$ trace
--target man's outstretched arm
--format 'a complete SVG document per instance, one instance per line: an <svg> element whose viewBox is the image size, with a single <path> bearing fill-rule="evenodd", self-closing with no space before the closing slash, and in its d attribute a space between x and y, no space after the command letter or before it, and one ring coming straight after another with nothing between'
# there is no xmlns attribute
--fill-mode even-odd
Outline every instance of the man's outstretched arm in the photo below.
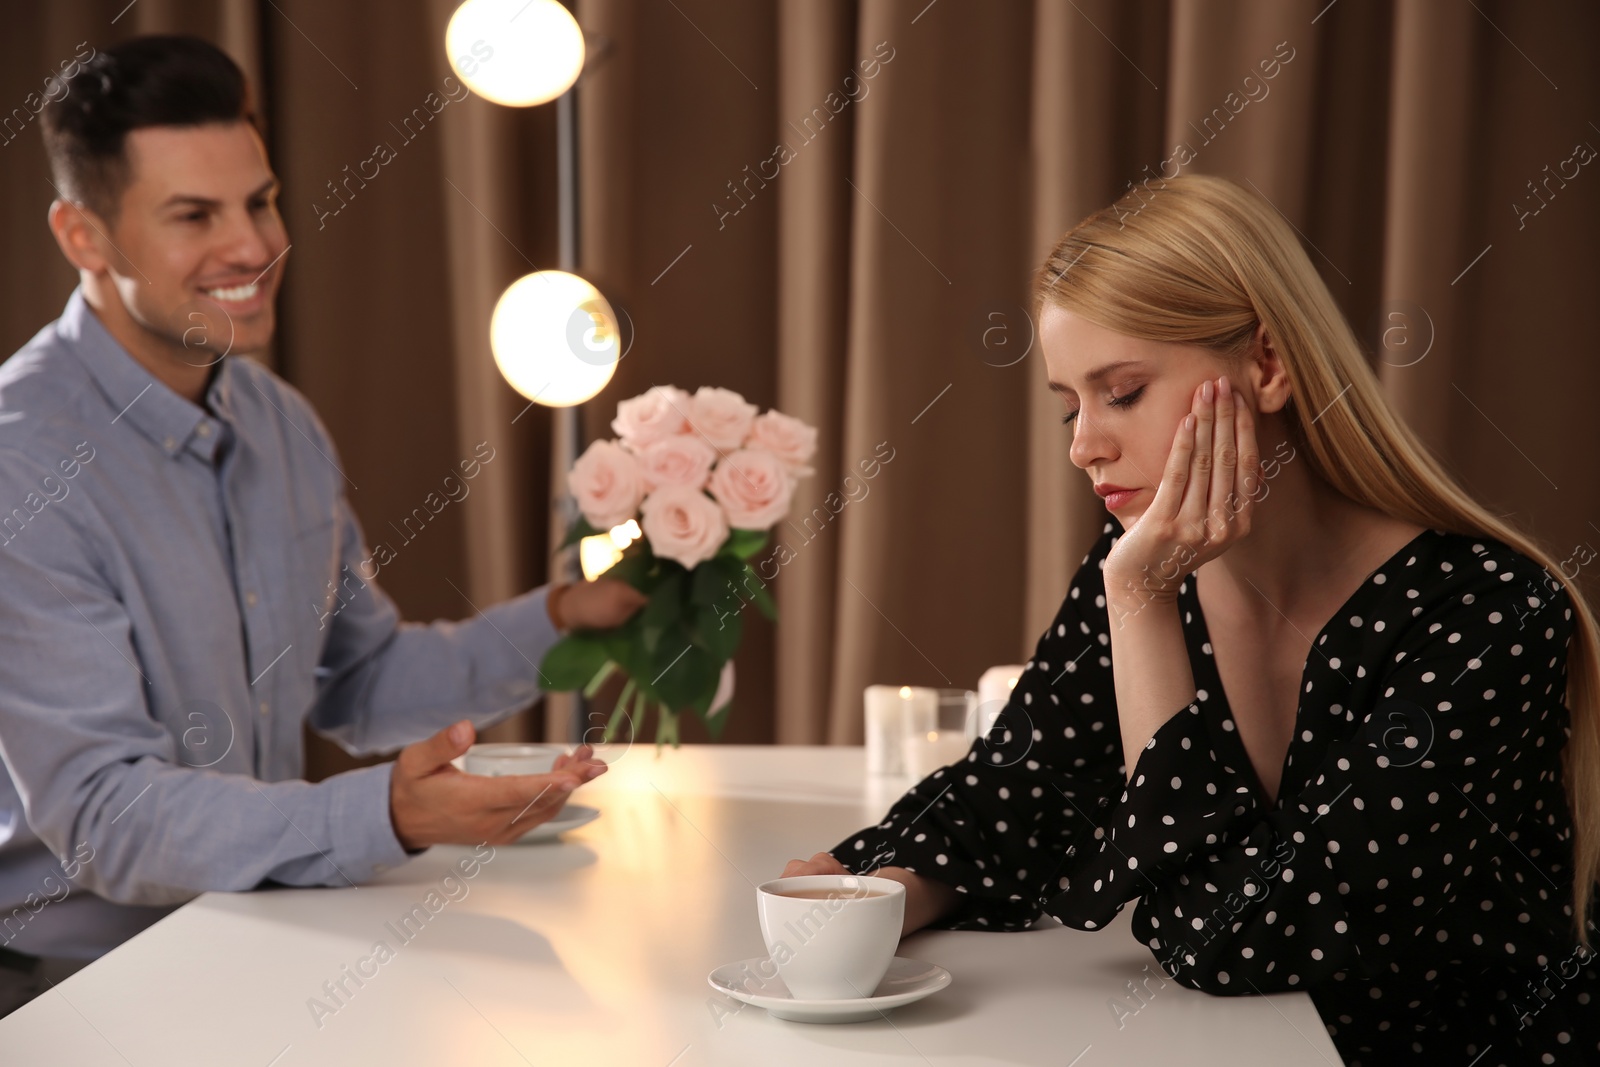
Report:
<svg viewBox="0 0 1600 1067"><path fill-rule="evenodd" d="M391 765L357 769L314 784L303 781L261 782L249 775L185 766L172 731L152 716L147 700L149 687L128 609L103 577L73 528L46 515L0 552L0 753L23 799L29 825L57 856L71 855L81 843L93 849L94 861L83 865L78 885L121 903L164 904L185 900L204 890L248 889L266 880L295 885L354 885L407 858L389 819Z"/></svg>
<svg viewBox="0 0 1600 1067"><path fill-rule="evenodd" d="M462 596L463 621L402 622L397 608L375 580L358 583L347 580L344 601L326 619L327 636L318 668L318 690L310 724L356 754L392 750L425 737L464 717L482 728L533 702L541 696L539 662L560 636L547 601L551 588L544 586L495 605L477 604ZM621 582L604 579L565 588L555 609L568 628L598 628L620 625L645 604L644 596ZM369 559L358 520L342 495L337 505L343 575L358 574Z"/></svg>

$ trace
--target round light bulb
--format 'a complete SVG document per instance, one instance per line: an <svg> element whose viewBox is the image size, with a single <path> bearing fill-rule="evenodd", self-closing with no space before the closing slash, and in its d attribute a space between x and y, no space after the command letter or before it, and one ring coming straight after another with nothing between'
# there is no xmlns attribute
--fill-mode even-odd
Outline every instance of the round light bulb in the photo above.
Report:
<svg viewBox="0 0 1600 1067"><path fill-rule="evenodd" d="M596 395L611 379L620 355L620 334L612 307L592 284L580 277L563 271L542 271L519 278L500 296L490 321L490 343L497 366L509 384L526 398L551 407L564 407L582 403Z"/></svg>
<svg viewBox="0 0 1600 1067"><path fill-rule="evenodd" d="M445 46L450 65L470 90L495 103L510 106L532 106L556 99L575 83L586 57L582 31L569 11L556 0L465 0L452 15L445 32Z"/></svg>

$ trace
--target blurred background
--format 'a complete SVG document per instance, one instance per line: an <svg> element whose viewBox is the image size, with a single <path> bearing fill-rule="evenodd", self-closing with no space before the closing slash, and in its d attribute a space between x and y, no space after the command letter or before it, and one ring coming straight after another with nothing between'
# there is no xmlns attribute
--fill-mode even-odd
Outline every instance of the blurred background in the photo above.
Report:
<svg viewBox="0 0 1600 1067"><path fill-rule="evenodd" d="M803 517L833 492L850 502L825 521L773 531L794 553L774 582L780 623L748 613L728 742L860 743L865 685L973 686L988 665L1025 661L1107 515L1075 466L1027 316L1029 274L1062 232L1189 148L1188 172L1221 173L1261 192L1293 223L1399 409L1472 492L1565 558L1600 541L1593 296L1600 288L1600 169L1586 162L1600 145L1600 6L1572 0L576 0L590 60L576 86L578 270L631 323L632 343L610 384L579 413L583 442L607 436L617 402L657 384L724 386L820 427L820 451L793 509ZM275 348L259 357L311 398L337 442L369 540L405 517L483 442L495 451L466 498L444 509L383 568L381 583L411 619L459 618L548 578L553 416L507 387L489 352L488 318L507 284L558 261L557 105L506 108L454 89L443 39L455 0L52 0L6 5L0 39L0 353L11 353L58 315L76 280L44 225L53 192L29 99L77 51L152 32L194 32L222 46L246 70L262 118L291 242ZM495 738L567 739L568 721L537 706L489 732ZM313 779L352 764L331 744L311 746ZM393 154L374 179L346 181L382 142ZM891 456L869 481L860 463Z"/></svg>

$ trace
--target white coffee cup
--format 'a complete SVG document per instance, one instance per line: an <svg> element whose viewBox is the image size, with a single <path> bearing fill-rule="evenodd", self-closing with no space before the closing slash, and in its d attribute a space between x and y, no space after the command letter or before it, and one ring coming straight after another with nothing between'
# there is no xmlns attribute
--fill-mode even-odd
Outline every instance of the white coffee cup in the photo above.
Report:
<svg viewBox="0 0 1600 1067"><path fill-rule="evenodd" d="M556 759L567 751L563 746L550 744L512 743L480 743L470 746L464 756L464 768L467 773L494 776L550 773Z"/></svg>
<svg viewBox="0 0 1600 1067"><path fill-rule="evenodd" d="M465 773L492 777L512 775L546 774L552 771L555 760L567 751L563 746L525 743L481 743L470 746L462 758Z"/></svg>
<svg viewBox="0 0 1600 1067"><path fill-rule="evenodd" d="M758 916L765 943L782 980L794 998L802 1000L856 999L871 996L892 962L901 936L905 904L905 885L887 878L847 875L818 875L775 879L757 886Z"/></svg>

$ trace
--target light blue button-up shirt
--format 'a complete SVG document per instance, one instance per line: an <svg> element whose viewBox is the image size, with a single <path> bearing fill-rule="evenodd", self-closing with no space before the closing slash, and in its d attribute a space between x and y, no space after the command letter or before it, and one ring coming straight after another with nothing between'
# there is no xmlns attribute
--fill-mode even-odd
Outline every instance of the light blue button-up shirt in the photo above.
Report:
<svg viewBox="0 0 1600 1067"><path fill-rule="evenodd" d="M61 315L0 368L0 756L0 945L39 955L96 956L204 890L247 890L263 883L351 886L407 859L388 814L391 764L359 769L313 784L302 780L304 721L357 755L397 749L465 716L485 726L538 698L536 665L558 636L547 618L543 588L510 600L462 623L406 624L374 579L432 516L465 494L494 451L485 443L443 482L420 487L417 509L394 537L369 547L349 505L335 447L306 399L262 365L236 356L222 359L201 408L159 383L116 342L75 290Z"/></svg>

